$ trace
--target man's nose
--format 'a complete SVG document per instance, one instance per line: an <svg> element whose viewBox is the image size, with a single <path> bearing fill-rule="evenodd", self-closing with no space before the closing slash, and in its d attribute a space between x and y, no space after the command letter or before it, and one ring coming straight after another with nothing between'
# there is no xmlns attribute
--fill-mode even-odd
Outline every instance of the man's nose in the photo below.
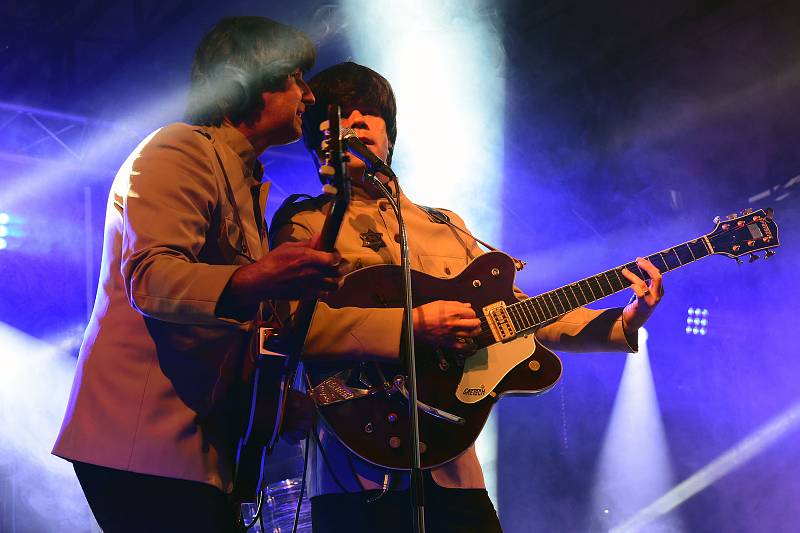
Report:
<svg viewBox="0 0 800 533"><path fill-rule="evenodd" d="M345 127L356 129L369 129L364 119L364 115L358 110L353 110L348 117L344 120L345 124Z"/></svg>

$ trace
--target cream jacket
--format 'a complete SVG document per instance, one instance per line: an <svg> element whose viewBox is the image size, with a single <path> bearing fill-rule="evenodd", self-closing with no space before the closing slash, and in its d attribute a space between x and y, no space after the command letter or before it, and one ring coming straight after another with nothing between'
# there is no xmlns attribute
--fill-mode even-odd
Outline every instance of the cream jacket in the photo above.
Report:
<svg viewBox="0 0 800 533"><path fill-rule="evenodd" d="M253 187L260 187L260 175L252 176L256 155L249 141L233 127L205 128L176 123L154 132L137 147L118 172L108 197L100 278L93 312L84 336L67 411L53 453L64 458L117 469L206 483L230 491L236 414L231 392L239 376L248 324L215 316L218 299L236 268L247 262L239 253L244 238L253 260L267 253L266 239L262 243L254 216ZM224 178L213 148L217 150L228 174L242 220L244 236L234 221L233 207L227 198ZM258 197L263 211L267 187L263 187Z"/></svg>
<svg viewBox="0 0 800 533"><path fill-rule="evenodd" d="M321 303L317 306L304 351L306 358L319 360L360 359L394 360L398 358L402 325L402 309L331 309ZM372 199L363 189L353 186L353 199L343 222L336 247L353 269L380 264L399 264L398 225L394 214L386 199ZM473 259L482 253L475 240L444 224L436 223L422 210L402 195L401 206L408 233L411 268L438 277L454 277ZM620 310L594 310L578 308L537 331L536 337L550 348L574 351L635 351L623 334ZM369 464L350 453L322 423L318 435L325 451L312 454L310 496L341 491L342 487L349 492L379 488L386 470ZM309 238L320 231L330 205L323 196L282 207L276 215L272 230L274 244ZM432 477L439 486L455 488L484 488L484 480L474 447L474 445L448 464L430 470ZM408 475L396 476L391 488L408 487ZM463 220L453 212L445 211L453 223L464 229ZM374 249L367 245L379 240L385 245Z"/></svg>

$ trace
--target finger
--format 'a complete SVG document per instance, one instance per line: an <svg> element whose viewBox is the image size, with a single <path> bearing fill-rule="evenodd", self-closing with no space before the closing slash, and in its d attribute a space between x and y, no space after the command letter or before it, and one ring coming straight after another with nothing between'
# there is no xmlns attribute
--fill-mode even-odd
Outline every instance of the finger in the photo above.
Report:
<svg viewBox="0 0 800 533"><path fill-rule="evenodd" d="M621 271L624 277L634 285L638 283L644 283L644 281L638 276L626 268L623 268Z"/></svg>
<svg viewBox="0 0 800 533"><path fill-rule="evenodd" d="M659 269L648 260L644 258L638 257L636 260L636 264L650 276L650 278L654 280L661 277L661 273Z"/></svg>
<svg viewBox="0 0 800 533"><path fill-rule="evenodd" d="M463 329L455 330L454 333L457 337L466 338L470 339L479 336L482 331L480 327L469 329Z"/></svg>
<svg viewBox="0 0 800 533"><path fill-rule="evenodd" d="M637 258L637 265L648 273L651 279L649 285L650 293L654 296L656 303L662 297L664 292L662 282L662 276L660 270L648 260L643 258Z"/></svg>
<svg viewBox="0 0 800 533"><path fill-rule="evenodd" d="M467 318L455 320L449 323L448 326L451 331L471 331L476 329L480 331L481 323L480 319L474 318Z"/></svg>
<svg viewBox="0 0 800 533"><path fill-rule="evenodd" d="M470 303L461 302L457 301L447 301L443 303L448 306L452 310L453 316L464 318L473 318L477 316L475 312Z"/></svg>
<svg viewBox="0 0 800 533"><path fill-rule="evenodd" d="M624 277L631 282L631 288L634 293L636 297L640 299L646 296L650 291L650 287L639 277L624 267L621 271Z"/></svg>
<svg viewBox="0 0 800 533"><path fill-rule="evenodd" d="M458 310L454 316L461 319L476 319L477 316L474 310L470 307L466 307Z"/></svg>
<svg viewBox="0 0 800 533"><path fill-rule="evenodd" d="M643 299L649 294L650 290L648 286L644 283L640 284L636 284L631 286L631 288L638 299Z"/></svg>
<svg viewBox="0 0 800 533"><path fill-rule="evenodd" d="M309 262L312 263L326 266L337 267L341 264L342 258L338 251L327 252L309 248L306 252L306 257Z"/></svg>
<svg viewBox="0 0 800 533"><path fill-rule="evenodd" d="M307 243L310 248L317 249L319 248L321 241L321 233L315 233L307 242Z"/></svg>
<svg viewBox="0 0 800 533"><path fill-rule="evenodd" d="M651 293L653 294L659 299L664 296L664 291L661 277L653 278L651 285Z"/></svg>

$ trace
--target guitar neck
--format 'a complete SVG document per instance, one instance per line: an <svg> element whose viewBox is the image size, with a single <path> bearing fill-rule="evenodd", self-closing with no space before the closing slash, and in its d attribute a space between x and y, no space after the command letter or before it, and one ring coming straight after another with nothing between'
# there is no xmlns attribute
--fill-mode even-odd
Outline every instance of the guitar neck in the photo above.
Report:
<svg viewBox="0 0 800 533"><path fill-rule="evenodd" d="M535 329L541 325L578 308L628 288L631 284L621 272L624 267L646 281L651 277L635 263L631 262L548 292L518 302L507 306L508 313L517 332ZM663 273L674 270L712 254L712 248L706 237L704 236L650 255L646 258Z"/></svg>

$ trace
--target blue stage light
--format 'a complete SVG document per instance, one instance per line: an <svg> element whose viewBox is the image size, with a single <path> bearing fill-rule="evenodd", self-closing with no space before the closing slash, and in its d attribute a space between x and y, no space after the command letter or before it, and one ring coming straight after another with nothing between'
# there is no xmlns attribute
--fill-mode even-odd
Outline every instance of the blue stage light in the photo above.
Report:
<svg viewBox="0 0 800 533"><path fill-rule="evenodd" d="M687 314L686 326L685 330L686 334L702 335L706 335L707 333L708 320L709 312L707 308L693 307L688 307Z"/></svg>
<svg viewBox="0 0 800 533"><path fill-rule="evenodd" d="M8 227L3 225L0 225L0 237L4 237L8 236Z"/></svg>
<svg viewBox="0 0 800 533"><path fill-rule="evenodd" d="M7 248L8 244L6 240L6 239L0 237L0 250L3 250Z"/></svg>
<svg viewBox="0 0 800 533"><path fill-rule="evenodd" d="M9 214L4 212L0 212L0 224L8 224L10 220L10 218Z"/></svg>

